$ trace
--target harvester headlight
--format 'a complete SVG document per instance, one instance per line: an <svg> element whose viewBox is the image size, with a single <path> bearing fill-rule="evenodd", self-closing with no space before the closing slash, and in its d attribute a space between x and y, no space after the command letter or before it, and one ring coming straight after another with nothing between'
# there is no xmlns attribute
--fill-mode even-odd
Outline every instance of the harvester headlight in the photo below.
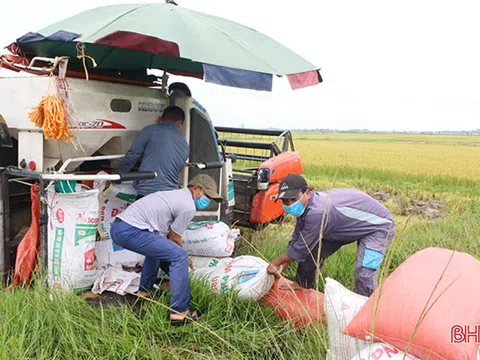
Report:
<svg viewBox="0 0 480 360"><path fill-rule="evenodd" d="M267 190L269 185L270 175L270 169L266 168L261 168L263 169L259 169L258 173L257 184L257 189L260 190Z"/></svg>

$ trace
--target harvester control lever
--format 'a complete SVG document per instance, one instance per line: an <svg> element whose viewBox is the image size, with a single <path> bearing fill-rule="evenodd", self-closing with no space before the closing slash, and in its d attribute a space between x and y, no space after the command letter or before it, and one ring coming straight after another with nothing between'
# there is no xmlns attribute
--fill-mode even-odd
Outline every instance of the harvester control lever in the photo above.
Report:
<svg viewBox="0 0 480 360"><path fill-rule="evenodd" d="M187 166L191 167L195 167L199 169L217 169L222 168L222 162L217 161L213 161L214 162L191 163L187 163Z"/></svg>
<svg viewBox="0 0 480 360"><path fill-rule="evenodd" d="M120 182L126 181L141 180L146 180L155 178L158 175L154 172L133 172L129 173L119 173L120 178Z"/></svg>

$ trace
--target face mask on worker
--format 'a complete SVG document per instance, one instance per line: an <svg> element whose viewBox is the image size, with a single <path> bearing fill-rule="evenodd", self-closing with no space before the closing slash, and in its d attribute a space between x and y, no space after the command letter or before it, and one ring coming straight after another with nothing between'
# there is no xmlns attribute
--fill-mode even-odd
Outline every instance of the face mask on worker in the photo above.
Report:
<svg viewBox="0 0 480 360"><path fill-rule="evenodd" d="M302 200L306 193L304 193L301 198L292 204L288 206L284 204L282 204L284 210L291 215L297 217L301 216L304 212L307 206L303 205Z"/></svg>
<svg viewBox="0 0 480 360"><path fill-rule="evenodd" d="M205 195L201 194L199 199L194 198L194 202L197 209L198 210L203 210L208 207L210 203L210 199L208 199Z"/></svg>

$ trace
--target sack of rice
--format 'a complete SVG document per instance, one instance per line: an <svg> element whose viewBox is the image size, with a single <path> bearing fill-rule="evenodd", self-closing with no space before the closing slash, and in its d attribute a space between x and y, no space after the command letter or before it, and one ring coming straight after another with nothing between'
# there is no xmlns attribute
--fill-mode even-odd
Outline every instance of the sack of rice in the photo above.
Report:
<svg viewBox="0 0 480 360"><path fill-rule="evenodd" d="M372 344L368 343L366 347L356 355L350 358L350 360L420 360L418 357L405 353L386 344L380 342L376 342Z"/></svg>
<svg viewBox="0 0 480 360"><path fill-rule="evenodd" d="M234 250L235 241L240 232L238 229L230 229L228 225L220 221L202 221L198 222L191 222L187 228L183 241L183 245L188 255L210 257L227 257L231 256Z"/></svg>
<svg viewBox="0 0 480 360"><path fill-rule="evenodd" d="M212 261L208 267L198 269L193 272L193 278L200 280L207 284L215 294L227 293L232 288L238 293L238 297L242 299L248 299L259 300L265 296L271 288L274 282L274 276L267 273L268 263L257 257L251 256L241 256L229 260L224 260Z"/></svg>
<svg viewBox="0 0 480 360"><path fill-rule="evenodd" d="M367 297L354 293L335 280L330 278L326 278L325 291L325 309L328 325L328 330L330 346L327 359L332 360L349 360L367 346L368 342L346 335L341 332L360 310L367 300Z"/></svg>
<svg viewBox="0 0 480 360"><path fill-rule="evenodd" d="M136 200L137 193L134 187L128 183L115 185L111 184L101 195L99 200L100 212L98 231L101 240L111 240L110 231L111 226L117 215L121 213L131 204Z"/></svg>

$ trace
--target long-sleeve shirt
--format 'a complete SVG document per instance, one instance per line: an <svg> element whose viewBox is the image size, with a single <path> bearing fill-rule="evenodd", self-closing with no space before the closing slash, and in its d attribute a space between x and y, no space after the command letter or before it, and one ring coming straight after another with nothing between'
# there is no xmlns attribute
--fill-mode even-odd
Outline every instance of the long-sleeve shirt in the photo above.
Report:
<svg viewBox="0 0 480 360"><path fill-rule="evenodd" d="M339 242L346 244L360 239L381 229L388 231L395 224L393 216L387 208L367 194L355 189L339 188L321 192L311 192L312 195L303 214L297 218L296 226L291 239L287 247L287 255L296 261L304 261L320 240L320 234L322 230L322 241Z"/></svg>
<svg viewBox="0 0 480 360"><path fill-rule="evenodd" d="M141 156L142 161L138 171L153 171L157 173L157 177L153 179L147 180L135 181L134 184L138 194L145 196L157 191L161 191L178 189L180 173L184 167L185 163L189 156L189 145L180 132L176 127L174 123L164 122L147 126L141 130L129 150L126 154L117 172L129 172Z"/></svg>

